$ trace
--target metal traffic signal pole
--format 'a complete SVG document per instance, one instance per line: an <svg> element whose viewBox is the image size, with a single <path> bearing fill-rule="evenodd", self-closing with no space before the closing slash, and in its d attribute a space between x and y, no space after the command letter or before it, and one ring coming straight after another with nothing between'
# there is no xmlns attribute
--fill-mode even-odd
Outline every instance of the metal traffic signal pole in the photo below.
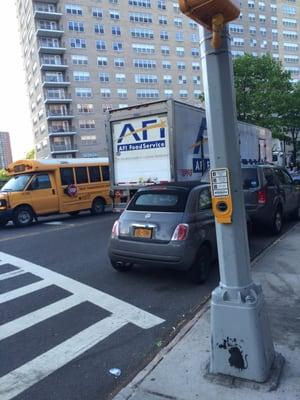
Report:
<svg viewBox="0 0 300 400"><path fill-rule="evenodd" d="M219 48L212 48L212 32L200 27L203 80L205 99L210 163L212 171L211 176L212 196L221 194L223 200L218 203L218 197L212 198L215 203L216 228L220 275L220 284L212 293L211 310L211 349L210 372L214 374L223 374L260 382L266 381L269 377L272 364L275 358L275 353L265 308L264 296L260 285L256 285L252 280L250 270L250 260L242 184L239 145L237 130L237 125L233 79L233 71L228 30L226 24L221 33L221 42ZM222 220L222 214L229 210L229 215L228 219Z"/></svg>

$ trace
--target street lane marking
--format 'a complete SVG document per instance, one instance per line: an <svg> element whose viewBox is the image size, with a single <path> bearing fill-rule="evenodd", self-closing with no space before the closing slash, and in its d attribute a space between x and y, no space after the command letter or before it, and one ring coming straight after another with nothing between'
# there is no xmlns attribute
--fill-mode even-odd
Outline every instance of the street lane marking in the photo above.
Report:
<svg viewBox="0 0 300 400"><path fill-rule="evenodd" d="M3 280L9 279L20 275L25 274L25 271L19 270L15 270L13 271L12 271L5 273L0 274L0 281Z"/></svg>
<svg viewBox="0 0 300 400"><path fill-rule="evenodd" d="M77 334L60 344L11 372L0 378L0 396L1 400L9 400L21 393L33 385L51 374L88 350L127 324L127 321L116 316L109 316Z"/></svg>
<svg viewBox="0 0 300 400"><path fill-rule="evenodd" d="M6 302L17 298L33 292L39 290L48 286L50 286L50 283L44 280L39 281L19 288L8 292L6 292L0 295L0 304L4 303Z"/></svg>
<svg viewBox="0 0 300 400"><path fill-rule="evenodd" d="M43 286L55 285L71 293L73 293L90 302L114 314L116 314L127 320L128 322L138 326L143 329L148 329L164 322L164 320L134 306L124 301L118 299L108 294L93 288L61 274L19 258L0 252L0 259L25 271L38 276L45 281ZM26 287L40 284L41 286L43 281L31 285L25 286L23 290L26 291ZM1 302L1 297L9 296L10 292L0 295L0 304ZM17 289L13 292L21 291L21 289Z"/></svg>
<svg viewBox="0 0 300 400"><path fill-rule="evenodd" d="M43 321L82 303L82 299L76 295L72 295L68 297L46 306L30 313L9 322L5 324L0 325L0 341L19 332L37 324Z"/></svg>
<svg viewBox="0 0 300 400"><path fill-rule="evenodd" d="M99 321L56 346L43 353L0 378L0 400L10 400L71 361L124 326L130 323L143 329L149 329L164 322L164 320L146 311L140 309L130 304L75 280L28 261L0 252L0 277L1 275L1 265L8 264L13 266L21 273L29 273L40 278L39 281L5 293L0 295L0 304L24 295L29 295L37 290L53 285L69 292L69 296L1 325L0 330L0 341L12 336L28 328L41 329L37 324L46 320L84 302L89 302L108 311L111 315ZM3 276L11 273L2 273Z"/></svg>

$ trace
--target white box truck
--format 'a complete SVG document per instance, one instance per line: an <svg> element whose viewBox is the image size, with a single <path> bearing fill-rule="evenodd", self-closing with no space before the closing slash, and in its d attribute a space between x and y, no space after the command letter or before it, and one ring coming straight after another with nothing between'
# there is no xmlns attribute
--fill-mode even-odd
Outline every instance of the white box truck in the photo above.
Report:
<svg viewBox="0 0 300 400"><path fill-rule="evenodd" d="M106 132L109 152L111 180L111 196L118 200L115 204L120 203L115 209L121 209L136 191L139 188L145 185L174 181L199 180L209 167L208 143L205 110L200 108L177 101L169 99L109 111L106 122ZM264 143L271 137L271 132L266 129L244 123L238 122L238 129L242 163L256 163L262 161L272 162L272 152L268 153L267 149L272 148ZM262 140L264 144L263 150L259 148Z"/></svg>

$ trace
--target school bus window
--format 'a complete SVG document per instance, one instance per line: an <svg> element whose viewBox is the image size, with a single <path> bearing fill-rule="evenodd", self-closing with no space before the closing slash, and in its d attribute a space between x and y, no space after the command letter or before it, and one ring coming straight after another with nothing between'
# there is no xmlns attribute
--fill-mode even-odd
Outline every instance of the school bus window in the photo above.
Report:
<svg viewBox="0 0 300 400"><path fill-rule="evenodd" d="M50 179L48 174L43 174L35 176L29 186L29 190L36 190L47 189L51 188L51 184Z"/></svg>
<svg viewBox="0 0 300 400"><path fill-rule="evenodd" d="M103 181L109 181L109 167L107 166L101 166L102 176Z"/></svg>
<svg viewBox="0 0 300 400"><path fill-rule="evenodd" d="M61 178L61 182L63 186L66 185L74 184L73 168L61 168L60 171Z"/></svg>
<svg viewBox="0 0 300 400"><path fill-rule="evenodd" d="M99 167L95 166L91 166L90 168L89 166L89 170L90 182L100 182L101 180L100 171Z"/></svg>
<svg viewBox="0 0 300 400"><path fill-rule="evenodd" d="M76 167L75 170L76 180L77 184L79 184L88 183L88 178L87 171L86 167Z"/></svg>

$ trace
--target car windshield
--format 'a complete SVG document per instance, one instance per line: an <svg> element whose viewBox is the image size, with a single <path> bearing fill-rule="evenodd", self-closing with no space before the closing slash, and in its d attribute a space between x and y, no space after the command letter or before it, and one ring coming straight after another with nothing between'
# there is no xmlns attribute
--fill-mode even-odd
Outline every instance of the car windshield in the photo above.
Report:
<svg viewBox="0 0 300 400"><path fill-rule="evenodd" d="M19 191L23 191L29 181L29 180L32 176L32 174L23 174L21 175L17 175L13 177L2 187L1 191L11 191L15 192Z"/></svg>
<svg viewBox="0 0 300 400"><path fill-rule="evenodd" d="M259 186L257 171L257 169L255 168L242 168L242 173L243 189L247 189L256 188Z"/></svg>
<svg viewBox="0 0 300 400"><path fill-rule="evenodd" d="M184 190L177 191L173 190L150 190L152 191L146 192L137 193L129 204L127 208L128 210L141 211L147 211L170 212L184 212L188 195L188 192Z"/></svg>

